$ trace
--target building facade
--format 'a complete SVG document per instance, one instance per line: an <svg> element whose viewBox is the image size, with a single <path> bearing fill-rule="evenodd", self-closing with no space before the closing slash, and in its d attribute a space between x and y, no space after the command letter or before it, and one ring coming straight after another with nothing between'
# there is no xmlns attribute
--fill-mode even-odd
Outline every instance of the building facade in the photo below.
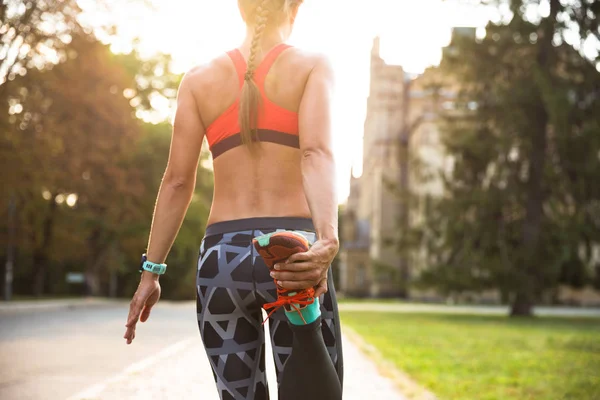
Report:
<svg viewBox="0 0 600 400"><path fill-rule="evenodd" d="M460 88L437 68L429 68L422 74L417 76L406 73L401 66L387 65L380 56L378 37L372 47L370 85L363 139L363 171L361 177L351 177L349 198L342 215L342 224L339 272L340 283L339 290L347 296L366 297L386 297L407 296L414 300L501 303L500 294L496 291L481 293L464 293L454 299L445 299L434 291L421 291L411 286L409 282L428 266L428 255L424 246L414 246L409 254L402 255L394 244L403 228L401 214L407 210L407 225L420 224L427 212L427 199L444 195L444 189L440 171L451 172L454 161L444 152L441 140L441 115L454 112ZM560 286L542 302L587 306L600 306L600 292L589 287L578 290ZM475 28L454 28L453 39L459 35L475 39ZM410 206L402 202L398 187L406 187L411 196ZM595 247L592 265L596 265L600 259L600 248ZM453 51L452 42L443 53ZM402 290L405 281L408 292ZM477 104L468 104L472 110Z"/></svg>
<svg viewBox="0 0 600 400"><path fill-rule="evenodd" d="M425 169L412 169L416 164L412 155L421 159L429 169L450 168L451 164L441 150L438 126L439 113L452 107L452 100L457 96L457 89L444 82L438 69L430 68L420 75L409 74L400 66L386 64L380 55L380 38L375 38L371 54L370 90L368 99L363 141L362 176L351 178L349 199L343 214L342 248L340 252L340 290L350 296L386 297L406 295L405 284L423 268L424 258L416 254L401 258L396 244L403 225L403 213L408 209L403 202L398 188L410 187L410 191L424 195L442 194L442 181L428 179L425 184L419 177ZM411 212L409 218L419 218L418 213Z"/></svg>

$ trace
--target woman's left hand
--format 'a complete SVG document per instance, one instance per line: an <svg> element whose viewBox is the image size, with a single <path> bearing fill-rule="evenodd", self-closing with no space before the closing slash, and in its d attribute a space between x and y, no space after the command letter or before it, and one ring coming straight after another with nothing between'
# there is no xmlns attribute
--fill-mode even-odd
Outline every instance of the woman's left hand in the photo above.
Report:
<svg viewBox="0 0 600 400"><path fill-rule="evenodd" d="M279 285L286 289L304 289L314 287L316 288L315 297L327 292L327 276L329 268L339 249L337 241L320 240L315 242L307 252L292 254L285 263L276 264L275 269L272 273L272 277L277 280Z"/></svg>
<svg viewBox="0 0 600 400"><path fill-rule="evenodd" d="M131 344L135 337L135 332L137 321L145 322L149 319L151 308L159 301L161 293L161 288L158 280L158 276L149 272L143 271L140 283L136 291L130 304L130 308L126 326L126 331L123 337L127 340L127 344Z"/></svg>

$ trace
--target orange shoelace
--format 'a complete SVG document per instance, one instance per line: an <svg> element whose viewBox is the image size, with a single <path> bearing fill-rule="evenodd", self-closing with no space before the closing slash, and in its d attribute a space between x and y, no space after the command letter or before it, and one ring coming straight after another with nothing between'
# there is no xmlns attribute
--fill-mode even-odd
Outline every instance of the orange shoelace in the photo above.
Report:
<svg viewBox="0 0 600 400"><path fill-rule="evenodd" d="M282 307L289 306L294 309L298 313L305 324L307 323L301 312L301 308L297 307L313 304L315 300L314 298L315 292L314 288L305 289L294 295L290 296L286 294L293 290L280 288L278 285L277 290L278 299L274 302L266 304L262 307L266 310L273 309L268 315L263 324L264 325L269 318L278 310Z"/></svg>

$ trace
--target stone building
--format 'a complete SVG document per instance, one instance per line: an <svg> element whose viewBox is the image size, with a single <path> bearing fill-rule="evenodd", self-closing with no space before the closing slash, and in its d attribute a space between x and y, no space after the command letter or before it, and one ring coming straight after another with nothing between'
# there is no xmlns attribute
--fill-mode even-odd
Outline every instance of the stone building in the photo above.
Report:
<svg viewBox="0 0 600 400"><path fill-rule="evenodd" d="M409 286L408 294L402 292L402 271L406 269L405 279L409 282L428 266L428 255L423 247L411 252L403 263L397 249L387 243L398 237L402 227L400 218L403 205L397 191L402 184L403 175L407 177L406 184L412 196L407 223L418 224L427 211L427 198L444 195L441 178L433 179L429 173L442 170L452 170L452 159L444 153L440 140L440 115L455 111L459 87L442 74L439 68L431 67L418 76L407 73L401 66L386 64L380 56L378 37L372 47L370 85L363 139L363 171L361 177L351 177L349 198L342 215L342 224L339 272L339 289L344 295L362 297L387 297L404 295L416 300L446 300L433 291L423 292ZM576 290L561 285L542 302L587 306L600 306L600 292L590 287ZM500 303L500 295L496 290L483 293L466 293L452 300L459 302ZM454 28L453 39L459 35L475 38L475 28ZM600 246L594 249L594 265L600 263ZM452 41L443 54L453 51ZM408 153L407 163L401 158ZM470 109L477 104L467 104Z"/></svg>
<svg viewBox="0 0 600 400"><path fill-rule="evenodd" d="M403 163L405 145L409 146L409 154L419 155L430 168L451 167L440 148L437 118L442 110L451 109L458 89L443 82L438 69L430 68L420 75L408 74L400 65L387 65L380 56L380 38L375 38L371 54L370 90L367 105L367 114L364 127L363 145L362 176L351 178L349 199L343 214L342 248L340 252L340 290L351 296L385 297L407 295L401 288L403 280L408 280L424 267L418 254L403 261L392 244L397 238L401 228L402 203L397 189L406 182L413 192L425 194L441 194L442 186L440 181L419 182L417 174L411 168L410 157ZM455 30L454 34L475 34L475 30ZM419 218L418 211L411 210L411 218Z"/></svg>

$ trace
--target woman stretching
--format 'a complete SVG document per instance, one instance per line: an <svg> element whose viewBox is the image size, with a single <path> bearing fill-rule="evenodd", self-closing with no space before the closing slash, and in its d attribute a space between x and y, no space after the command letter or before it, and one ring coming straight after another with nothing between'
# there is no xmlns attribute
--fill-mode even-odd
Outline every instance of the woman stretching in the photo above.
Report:
<svg viewBox="0 0 600 400"><path fill-rule="evenodd" d="M147 253L143 260L141 281L131 304L125 336L128 345L134 340L137 320L146 321L160 296L159 276L166 271L165 260L179 230L193 193L201 145L206 136L213 158L214 196L205 236L201 243L197 279L197 312L199 328L221 399L260 400L269 398L265 370L265 339L261 309L266 308L281 400L340 400L343 369L339 321L334 289L328 269L339 248L334 163L331 146L330 105L333 82L331 67L323 57L305 52L286 44L302 0L238 0L241 15L247 26L247 35L241 46L186 74L179 89L169 161L157 199Z"/></svg>

